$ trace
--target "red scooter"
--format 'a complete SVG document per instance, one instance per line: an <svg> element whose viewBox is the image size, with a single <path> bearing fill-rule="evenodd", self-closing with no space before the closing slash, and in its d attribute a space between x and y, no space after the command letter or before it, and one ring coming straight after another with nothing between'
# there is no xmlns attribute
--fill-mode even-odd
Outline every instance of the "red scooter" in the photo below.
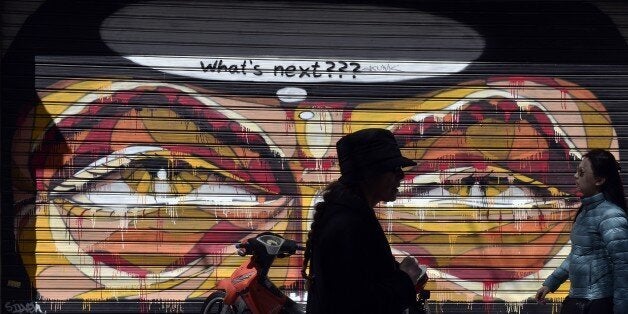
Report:
<svg viewBox="0 0 628 314"><path fill-rule="evenodd" d="M297 250L302 250L306 249L300 246L294 241L286 239L277 234L269 232L265 232L236 245L238 255L242 256L251 255L250 259L234 271L230 278L221 280L216 287L216 291L210 294L204 303L201 314L273 314L277 313L288 314L303 314L304 311L301 306L281 292L268 278L268 272L275 258L283 258L295 254ZM420 266L422 273L416 286L417 294L417 305L407 313L422 314L427 313L425 301L430 297L430 292L423 289L428 280L425 266Z"/></svg>
<svg viewBox="0 0 628 314"><path fill-rule="evenodd" d="M276 233L265 232L236 245L238 255L242 256L251 255L251 258L234 271L230 278L222 280L217 284L216 291L209 295L205 302L202 310L202 314L238 314L242 313L257 314L292 313L299 314L303 313L299 305L280 291L268 278L268 272L275 258L283 258L293 255L298 250L305 250L294 241L285 239Z"/></svg>

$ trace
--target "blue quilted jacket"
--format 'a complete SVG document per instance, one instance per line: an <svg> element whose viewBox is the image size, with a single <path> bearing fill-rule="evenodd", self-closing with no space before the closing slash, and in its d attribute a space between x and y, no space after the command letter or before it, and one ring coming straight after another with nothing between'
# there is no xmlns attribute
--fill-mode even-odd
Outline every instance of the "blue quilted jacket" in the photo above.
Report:
<svg viewBox="0 0 628 314"><path fill-rule="evenodd" d="M578 216L571 230L571 252L559 267L542 283L553 292L564 282L569 279L571 283L569 295L574 298L598 299L608 297L614 297L614 313L628 313L628 224L626 214L621 208L606 200L603 194L599 193L593 196L582 199L582 211Z"/></svg>

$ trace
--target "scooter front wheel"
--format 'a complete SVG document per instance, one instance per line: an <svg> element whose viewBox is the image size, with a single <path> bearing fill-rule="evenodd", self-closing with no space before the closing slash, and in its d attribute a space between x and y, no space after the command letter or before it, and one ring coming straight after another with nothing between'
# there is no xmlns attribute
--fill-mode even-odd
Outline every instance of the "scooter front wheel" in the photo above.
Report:
<svg viewBox="0 0 628 314"><path fill-rule="evenodd" d="M224 305L224 300L226 295L225 291L217 291L210 294L204 303L201 313L204 314L224 314L231 313L230 309Z"/></svg>

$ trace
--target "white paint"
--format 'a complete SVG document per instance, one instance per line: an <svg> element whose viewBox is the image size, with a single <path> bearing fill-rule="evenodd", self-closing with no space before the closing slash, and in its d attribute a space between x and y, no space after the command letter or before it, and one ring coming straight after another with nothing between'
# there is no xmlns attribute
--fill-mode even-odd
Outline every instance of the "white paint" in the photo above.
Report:
<svg viewBox="0 0 628 314"><path fill-rule="evenodd" d="M570 243L566 243L555 256L546 263L542 269L535 273L529 275L517 280L500 282L492 292L492 297L498 299L504 300L506 302L520 302L530 298L539 286L538 278L547 278L553 271L564 259L569 253L571 248ZM484 291L484 283L462 279L434 268L428 268L427 272L430 279L443 279L456 284L467 290L464 292L471 292L481 296ZM529 296L513 293L513 291L530 292ZM411 255L402 250L395 250L399 255Z"/></svg>
<svg viewBox="0 0 628 314"><path fill-rule="evenodd" d="M299 114L299 118L301 118L303 120L309 120L313 118L314 118L315 114L311 111L304 111Z"/></svg>
<svg viewBox="0 0 628 314"><path fill-rule="evenodd" d="M460 72L468 66L471 62L403 60L343 60L331 58L310 59L291 57L280 58L276 57L256 57L242 56L238 57L208 56L177 56L155 55L126 55L125 58L140 65L149 67L165 73L205 80L216 81L278 82L320 83L325 82L349 82L353 83L394 82L448 75ZM207 70L209 63L213 68L216 64L216 70ZM220 65L225 66L218 71ZM243 69L242 64L248 66Z"/></svg>
<svg viewBox="0 0 628 314"><path fill-rule="evenodd" d="M147 274L145 278L139 280L136 275L102 264L96 264L93 258L82 249L70 235L69 241L67 233L68 227L62 219L61 213L56 204L50 204L50 214L49 219L51 235L58 252L68 259L69 262L77 267L87 278L92 278L93 274L100 274L100 283L108 288L139 289L143 286L147 286L179 278L183 273L192 270L192 266L196 265L202 258L197 259L188 264L173 270ZM196 273L207 271L204 269ZM196 277L194 273L190 277Z"/></svg>
<svg viewBox="0 0 628 314"><path fill-rule="evenodd" d="M288 103L299 102L304 101L307 96L307 91L301 88L295 87L285 87L278 90L276 94L280 101Z"/></svg>
<svg viewBox="0 0 628 314"><path fill-rule="evenodd" d="M43 314L47 313L46 311L42 311L42 310L40 306L37 302L31 302L21 303L13 301L9 301L4 304L5 309L7 314L8 313L43 313Z"/></svg>
<svg viewBox="0 0 628 314"><path fill-rule="evenodd" d="M314 158L317 158L317 162L326 155L330 147L332 147L332 128L333 120L330 112L326 111L324 108L313 111L314 117L311 119L307 120L305 127L305 135L306 145ZM318 167L320 170L322 167Z"/></svg>

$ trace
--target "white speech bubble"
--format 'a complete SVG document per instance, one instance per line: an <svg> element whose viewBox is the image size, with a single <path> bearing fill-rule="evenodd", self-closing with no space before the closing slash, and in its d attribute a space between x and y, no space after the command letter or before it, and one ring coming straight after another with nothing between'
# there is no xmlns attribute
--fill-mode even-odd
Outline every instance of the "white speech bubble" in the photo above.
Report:
<svg viewBox="0 0 628 314"><path fill-rule="evenodd" d="M287 57L277 58L243 57L197 56L170 56L130 55L124 57L129 60L140 65L149 67L165 73L212 81L283 82L304 83L327 82L366 83L375 82L392 82L449 75L464 70L471 62L376 60L357 60L325 58L316 59L292 58Z"/></svg>
<svg viewBox="0 0 628 314"><path fill-rule="evenodd" d="M300 102L305 100L307 96L307 91L301 88L295 87L286 87L279 89L276 93L277 97L282 101L287 103Z"/></svg>

